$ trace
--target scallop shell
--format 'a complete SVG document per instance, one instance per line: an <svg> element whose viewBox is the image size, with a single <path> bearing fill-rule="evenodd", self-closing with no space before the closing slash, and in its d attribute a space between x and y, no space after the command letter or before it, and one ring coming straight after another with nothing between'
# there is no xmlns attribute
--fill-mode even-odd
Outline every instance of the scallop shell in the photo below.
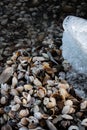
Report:
<svg viewBox="0 0 87 130"><path fill-rule="evenodd" d="M23 109L21 110L20 110L19 114L19 118L21 118L25 117L29 115L29 110L27 109Z"/></svg>
<svg viewBox="0 0 87 130"><path fill-rule="evenodd" d="M85 126L86 128L87 126L87 118L86 118L82 120L81 125Z"/></svg>
<svg viewBox="0 0 87 130"><path fill-rule="evenodd" d="M70 130L80 130L78 126L72 125L67 129Z"/></svg>
<svg viewBox="0 0 87 130"><path fill-rule="evenodd" d="M48 108L52 108L56 106L56 99L54 97L50 97L48 104L45 106Z"/></svg>

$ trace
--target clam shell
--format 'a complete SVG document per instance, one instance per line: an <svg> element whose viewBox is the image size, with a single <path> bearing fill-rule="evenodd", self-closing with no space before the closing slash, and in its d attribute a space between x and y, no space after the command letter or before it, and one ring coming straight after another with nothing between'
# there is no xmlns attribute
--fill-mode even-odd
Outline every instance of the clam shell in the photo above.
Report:
<svg viewBox="0 0 87 130"><path fill-rule="evenodd" d="M78 126L72 125L67 129L70 130L80 130Z"/></svg>
<svg viewBox="0 0 87 130"><path fill-rule="evenodd" d="M24 87L25 91L30 90L34 87L30 84L25 84Z"/></svg>
<svg viewBox="0 0 87 130"><path fill-rule="evenodd" d="M85 126L86 128L87 126L87 118L86 118L82 120L81 125Z"/></svg>
<svg viewBox="0 0 87 130"><path fill-rule="evenodd" d="M20 110L19 114L19 118L21 118L25 117L29 115L29 110L27 109L23 109L21 110Z"/></svg>
<svg viewBox="0 0 87 130"><path fill-rule="evenodd" d="M50 130L57 130L57 129L51 121L47 120L46 119L46 123L49 129Z"/></svg>
<svg viewBox="0 0 87 130"><path fill-rule="evenodd" d="M39 112L35 112L34 115L34 117L38 119L38 120L42 119L42 114Z"/></svg>
<svg viewBox="0 0 87 130"><path fill-rule="evenodd" d="M62 116L61 114L62 118L69 120L73 120L73 117L67 114L63 114Z"/></svg>
<svg viewBox="0 0 87 130"><path fill-rule="evenodd" d="M22 92L23 92L24 87L22 86L20 86L16 88L17 91L21 93Z"/></svg>
<svg viewBox="0 0 87 130"><path fill-rule="evenodd" d="M37 93L37 94L40 98L44 98L44 97L46 94L46 89L43 87L39 87Z"/></svg>
<svg viewBox="0 0 87 130"><path fill-rule="evenodd" d="M11 89L10 93L12 96L19 95L18 91L15 89Z"/></svg>

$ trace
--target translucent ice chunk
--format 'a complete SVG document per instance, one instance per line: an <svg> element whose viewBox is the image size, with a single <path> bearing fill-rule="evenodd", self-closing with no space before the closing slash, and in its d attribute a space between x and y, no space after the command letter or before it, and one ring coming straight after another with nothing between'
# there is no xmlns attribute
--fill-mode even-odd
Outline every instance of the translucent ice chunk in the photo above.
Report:
<svg viewBox="0 0 87 130"><path fill-rule="evenodd" d="M62 50L64 59L65 59L71 64L74 69L81 73L83 73L87 74L87 20L77 17L73 16L67 16L64 20L63 25L64 31L62 41L63 41Z"/></svg>

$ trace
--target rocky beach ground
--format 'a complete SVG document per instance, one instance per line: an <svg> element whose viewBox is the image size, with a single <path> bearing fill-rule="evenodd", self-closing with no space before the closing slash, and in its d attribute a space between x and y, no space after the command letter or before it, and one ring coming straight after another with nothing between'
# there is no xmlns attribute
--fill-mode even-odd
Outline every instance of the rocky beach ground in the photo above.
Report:
<svg viewBox="0 0 87 130"><path fill-rule="evenodd" d="M70 65L64 60L62 56L62 52L60 48L62 44L62 36L63 32L62 23L64 19L67 15L73 15L81 17L87 19L87 4L86 0L70 0L72 1L66 0L67 1L59 0L35 0L31 1L27 0L3 0L0 4L0 75L0 84L2 84L0 90L1 90L0 99L1 97L0 106L0 112L1 116L0 119L1 123L2 130L6 130L6 129L10 130L14 127L16 129L24 130L31 129L43 130L47 129L52 130L63 129L67 130L67 129L71 130L75 129L76 130L86 130L87 126L87 114L86 116L87 108L87 99L81 99L81 96L87 98L86 93L87 95L87 91L86 84L87 86L86 76L78 74L72 70ZM32 96L33 104L36 97L36 104L32 105L29 101ZM48 104L53 101L54 103L51 109ZM25 116L17 115L22 112L20 111L24 112ZM77 90L76 91L80 97L76 95L73 87ZM32 116L34 118L27 119L27 118ZM67 108L67 102L70 103ZM63 96L62 91L64 92L65 96ZM37 107L41 105L40 109ZM40 86L37 88L34 86ZM11 97L10 102L9 100L10 96ZM31 122L29 121L33 122L33 127ZM61 86L63 87L61 90ZM16 98L20 97L20 99ZM5 125L3 128L2 126Z"/></svg>

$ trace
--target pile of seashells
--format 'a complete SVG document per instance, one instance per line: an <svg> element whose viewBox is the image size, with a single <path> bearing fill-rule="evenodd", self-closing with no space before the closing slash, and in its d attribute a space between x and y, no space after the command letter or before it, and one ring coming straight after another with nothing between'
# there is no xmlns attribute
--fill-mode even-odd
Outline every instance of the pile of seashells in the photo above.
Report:
<svg viewBox="0 0 87 130"><path fill-rule="evenodd" d="M41 48L41 52L39 47L37 47L37 49L32 53L30 53L30 50L26 49L27 50L22 49L17 51L13 53L13 55L6 63L5 69L0 76L0 108L0 124L1 130L13 130L11 129L20 130L57 130L61 129L66 130L85 130L87 127L87 100L83 99L76 95L74 90L73 87L68 84L65 79L59 78L59 72L61 72L65 71L62 57L60 49L54 48L53 49Z"/></svg>

